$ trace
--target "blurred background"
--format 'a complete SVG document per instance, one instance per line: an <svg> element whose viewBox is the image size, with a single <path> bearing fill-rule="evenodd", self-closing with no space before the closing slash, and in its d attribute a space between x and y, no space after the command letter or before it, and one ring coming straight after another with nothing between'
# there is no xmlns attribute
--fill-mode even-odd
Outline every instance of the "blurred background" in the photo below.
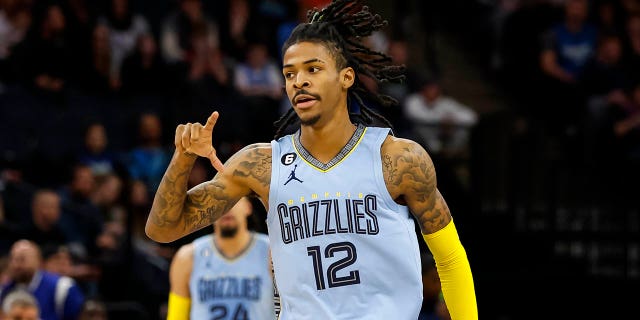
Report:
<svg viewBox="0 0 640 320"><path fill-rule="evenodd" d="M602 319L639 317L634 304L640 296L639 249L640 189L640 0L370 0L366 3L390 21L388 28L364 40L375 49L393 56L394 63L407 65L407 81L400 84L366 82L370 89L393 96L400 102L398 107L376 110L393 122L395 135L420 142L434 158L439 187L451 209L472 266L481 319ZM87 298L102 303L110 319L162 319L168 293L168 267L177 247L211 231L210 227L171 244L156 244L144 235L144 226L153 196L173 151L173 133L178 123L203 122L214 109L222 114L214 132L214 144L222 161L249 143L271 141L275 130L271 124L290 107L282 88L280 47L294 26L304 19L307 9L328 4L323 0L0 0L0 283L11 281L9 248L19 239L31 239L41 247L46 270L74 278ZM207 180L215 173L207 161L198 161L190 176L190 187ZM251 227L265 233L264 209L258 204ZM437 290L425 293L425 308L432 310L437 300Z"/></svg>

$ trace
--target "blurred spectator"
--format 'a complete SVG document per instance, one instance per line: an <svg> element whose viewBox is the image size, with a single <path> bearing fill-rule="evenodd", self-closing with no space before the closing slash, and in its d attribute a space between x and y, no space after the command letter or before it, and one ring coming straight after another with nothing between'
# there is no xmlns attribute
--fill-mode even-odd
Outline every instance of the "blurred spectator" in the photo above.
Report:
<svg viewBox="0 0 640 320"><path fill-rule="evenodd" d="M120 84L120 72L122 64L125 58L135 50L137 40L141 35L149 33L151 30L145 17L141 15L132 13L130 9L128 0L110 0L111 5L110 9L106 17L99 18L99 23L107 26L109 31L111 50L110 76L112 88L119 88Z"/></svg>
<svg viewBox="0 0 640 320"><path fill-rule="evenodd" d="M595 10L595 23L600 33L611 34L621 34L624 29L624 14L619 2L614 0L603 0L594 2Z"/></svg>
<svg viewBox="0 0 640 320"><path fill-rule="evenodd" d="M90 124L85 131L83 148L78 155L78 162L89 167L91 170L94 177L99 178L107 175L113 173L116 167L116 163L115 156L107 149L108 141L106 130L103 124L98 122Z"/></svg>
<svg viewBox="0 0 640 320"><path fill-rule="evenodd" d="M151 113L145 113L140 115L138 125L138 144L131 150L127 156L127 165L131 178L142 181L147 186L149 194L154 194L164 174L164 172L169 163L172 154L162 145L162 124L158 115Z"/></svg>
<svg viewBox="0 0 640 320"><path fill-rule="evenodd" d="M421 87L419 92L410 95L405 99L404 109L405 115L412 125L419 141L429 150L434 153L449 157L464 157L468 149L470 130L477 122L477 114L473 109L460 103L451 97L444 95L440 83L433 79L427 79Z"/></svg>
<svg viewBox="0 0 640 320"><path fill-rule="evenodd" d="M207 40L207 33L202 24L194 28L191 39L191 50L188 55L189 68L187 80L191 82L195 82L210 79L211 86L218 88L217 92L223 92L219 89L227 89L229 84L229 73L224 63L221 51L217 48L212 46Z"/></svg>
<svg viewBox="0 0 640 320"><path fill-rule="evenodd" d="M41 246L42 250L43 262L43 269L48 272L63 276L73 277L73 262L71 254L69 250L66 246L54 245L50 244L46 244Z"/></svg>
<svg viewBox="0 0 640 320"><path fill-rule="evenodd" d="M595 51L596 44L597 30L595 27L587 22L589 3L587 0L567 0L565 4L565 16L563 21L549 30L545 36L545 44L540 58L542 70L549 76L563 83L575 83L589 59Z"/></svg>
<svg viewBox="0 0 640 320"><path fill-rule="evenodd" d="M42 258L40 249L35 243L25 240L19 240L12 247L10 252L9 271L11 281L7 284L3 286L0 295L0 299L4 302L8 295L15 290L26 290L33 294L38 302L41 319L46 320L73 320L77 319L82 305L84 301L84 294L76 284L74 280L68 277L56 275L43 270L42 267Z"/></svg>
<svg viewBox="0 0 640 320"><path fill-rule="evenodd" d="M92 35L94 31L95 21L95 12L91 12L91 2L87 3L88 0L68 0L62 2L66 20L68 44L70 49L74 54L74 60L83 61L89 58L92 45ZM80 73L75 74L74 84L84 84L85 79L83 74L84 70L76 70ZM89 68L87 66L80 69ZM106 43L108 47L108 38Z"/></svg>
<svg viewBox="0 0 640 320"><path fill-rule="evenodd" d="M273 129L271 124L278 118L279 112L279 105L283 90L283 78L280 70L272 59L268 55L267 47L263 44L259 43L254 43L249 46L247 53L245 62L236 65L234 76L234 85L237 91L241 93L244 97L244 104L247 109L247 118L251 132L247 142L255 142L264 140L272 136Z"/></svg>
<svg viewBox="0 0 640 320"><path fill-rule="evenodd" d="M32 220L18 232L19 236L33 241L38 245L51 244L60 245L65 244L68 240L60 225L61 213L61 200L58 194L51 190L45 189L41 189L34 194L32 202Z"/></svg>
<svg viewBox="0 0 640 320"><path fill-rule="evenodd" d="M43 266L43 270L60 276L65 276L74 279L79 286L82 292L86 294L94 294L96 290L95 285L95 281L101 274L99 269L95 266L84 263L78 263L67 246L47 244L42 246Z"/></svg>
<svg viewBox="0 0 640 320"><path fill-rule="evenodd" d="M123 189L123 183L120 177L116 175L108 175L101 180L92 197L92 201L97 205L101 212L102 218L105 222L102 232L96 240L97 245L100 249L102 258L108 256L122 247L127 232L128 214L121 200Z"/></svg>
<svg viewBox="0 0 640 320"><path fill-rule="evenodd" d="M620 108L614 111L613 120L613 131L619 142L619 144L622 158L640 160L640 83L636 83L630 92L630 101Z"/></svg>
<svg viewBox="0 0 640 320"><path fill-rule="evenodd" d="M84 69L81 72L81 78L78 79L80 87L92 94L101 94L109 92L115 88L115 79L112 70L113 66L112 51L110 41L110 31L105 25L96 25L93 29L91 36L90 49L87 53Z"/></svg>
<svg viewBox="0 0 640 320"><path fill-rule="evenodd" d="M53 94L52 98L57 98L56 101L60 102L62 92L66 85L67 78L73 69L70 60L73 56L69 48L69 44L66 35L67 30L65 16L60 6L53 4L46 7L42 22L34 28L34 32L25 40L24 45L20 50L19 54L21 63L21 68L24 72L25 79L29 85L33 85L39 92Z"/></svg>
<svg viewBox="0 0 640 320"><path fill-rule="evenodd" d="M132 224L131 229L132 234L131 235L134 241L138 240L145 241L149 240L144 231L146 220L151 204L152 199L147 187L142 181L137 180L132 182L129 196L130 210Z"/></svg>
<svg viewBox="0 0 640 320"><path fill-rule="evenodd" d="M245 0L229 0L229 6L225 22L221 30L221 47L224 52L239 62L244 59L246 51L250 41L252 40L251 31L261 27L259 26L254 26L249 1Z"/></svg>
<svg viewBox="0 0 640 320"><path fill-rule="evenodd" d="M2 314L5 316L1 319L12 320L40 320L40 312L38 303L33 295L26 291L22 290L15 290L6 297L2 306Z"/></svg>
<svg viewBox="0 0 640 320"><path fill-rule="evenodd" d="M153 95L162 92L167 89L165 77L167 77L166 70L164 63L160 56L155 39L152 34L143 34L138 37L135 51L124 60L120 73L121 74L122 92L128 95Z"/></svg>
<svg viewBox="0 0 640 320"><path fill-rule="evenodd" d="M96 239L101 232L103 227L103 221L99 209L93 202L91 198L96 186L95 178L90 167L79 164L73 167L71 179L67 186L63 187L60 191L63 211L61 221L61 226L68 240L71 249L74 255L82 259L90 259L96 255L98 249L96 243Z"/></svg>
<svg viewBox="0 0 640 320"><path fill-rule="evenodd" d="M122 199L124 184L122 180L118 175L113 174L109 174L100 178L96 187L92 195L91 194L92 201L99 209L104 220L107 221L118 221L122 222L126 220L126 211L123 206Z"/></svg>
<svg viewBox="0 0 640 320"><path fill-rule="evenodd" d="M23 40L31 23L31 18L30 8L25 1L9 0L4 0L0 2L0 60L4 60L9 57L13 46Z"/></svg>
<svg viewBox="0 0 640 320"><path fill-rule="evenodd" d="M184 121L195 118L206 118L211 112L213 105L229 121L216 128L219 133L219 137L225 137L215 143L223 143L227 139L233 139L235 130L240 130L235 123L238 117L242 117L242 107L235 99L236 94L233 88L233 75L234 61L224 55L220 49L211 46L207 40L206 27L201 24L192 29L191 46L192 50L188 52L187 60L188 64L183 71L181 78L185 80L179 94L179 107L172 118L176 121Z"/></svg>
<svg viewBox="0 0 640 320"><path fill-rule="evenodd" d="M179 0L179 10L171 13L163 24L162 37L161 35L162 54L166 62L171 64L183 62L187 59L188 52L194 50L191 46L191 41L194 29L199 25L204 25L206 32L206 42L209 47L214 48L218 48L219 44L219 33L217 23L203 12L201 0Z"/></svg>
<svg viewBox="0 0 640 320"><path fill-rule="evenodd" d="M250 31L249 38L250 42L261 42L265 44L270 55L275 56L281 54L281 45L278 45L277 39L278 35L278 27L284 22L291 19L291 17L297 16L298 12L297 6L299 2L298 0L258 0L250 2L254 12L250 17L249 24L247 24L248 31Z"/></svg>
<svg viewBox="0 0 640 320"><path fill-rule="evenodd" d="M626 73L622 61L622 46L621 39L616 35L604 34L599 40L596 54L587 64L580 80L587 99L587 109L584 115L584 136L586 140L584 146L585 162L594 165L598 164L602 155L602 148L607 136L605 132L607 124L607 116L610 112L609 107L614 106L622 106L628 103L628 99L624 91L627 85Z"/></svg>
<svg viewBox="0 0 640 320"><path fill-rule="evenodd" d="M577 84L586 64L595 52L597 36L597 29L587 21L589 10L589 4L587 0L567 0L564 5L565 15L563 21L550 29L545 35L545 41L540 57L540 63L541 69L546 76L546 80L542 83L545 96L554 97L551 102L545 101L541 115L549 123L552 134L570 137L576 135L578 130L579 115L583 113L584 97ZM553 113L553 117L548 116Z"/></svg>
<svg viewBox="0 0 640 320"><path fill-rule="evenodd" d="M0 226L12 230L27 225L31 221L31 217L30 213L32 209L32 197L37 188L24 180L22 164L14 160L8 160L0 170L0 200L3 214L0 221ZM0 240L13 242L7 232L0 232ZM1 252L8 250L8 246L0 244Z"/></svg>
<svg viewBox="0 0 640 320"><path fill-rule="evenodd" d="M392 59L392 64L407 67L405 74L406 78L404 82L400 83L394 82L389 82L381 83L379 89L381 94L387 95L397 100L400 106L409 94L418 90L417 85L419 74L415 67L409 66L410 52L406 40L394 39L389 41L387 49L385 50ZM399 105L394 107L388 107L381 110L382 115L392 123L396 134L402 136L408 133L410 126L404 117L402 109Z"/></svg>
<svg viewBox="0 0 640 320"><path fill-rule="evenodd" d="M31 25L32 20L31 9L28 1L12 0L2 0L0 3L0 83L11 79L14 75L15 71L9 62L14 46L22 41L25 37L27 32Z"/></svg>
<svg viewBox="0 0 640 320"><path fill-rule="evenodd" d="M586 92L591 96L607 96L614 92L621 92L627 84L626 77L622 63L622 43L620 38L614 34L603 34L598 42L596 53L587 63L580 79Z"/></svg>

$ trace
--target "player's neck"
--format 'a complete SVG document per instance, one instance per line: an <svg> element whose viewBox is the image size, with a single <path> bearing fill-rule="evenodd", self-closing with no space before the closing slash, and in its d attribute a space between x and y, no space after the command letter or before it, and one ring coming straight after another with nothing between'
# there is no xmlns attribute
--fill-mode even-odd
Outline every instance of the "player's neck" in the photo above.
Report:
<svg viewBox="0 0 640 320"><path fill-rule="evenodd" d="M220 252L227 258L235 258L244 251L251 241L251 234L248 230L244 229L239 229L237 233L234 237L226 238L222 237L220 234L216 233L214 237L215 241L215 245Z"/></svg>
<svg viewBox="0 0 640 320"><path fill-rule="evenodd" d="M301 126L301 132L300 141L307 151L317 159L326 164L337 155L344 146L348 143L356 129L356 125L353 124L349 118L347 112L343 115L339 115L333 118L324 125L314 126Z"/></svg>

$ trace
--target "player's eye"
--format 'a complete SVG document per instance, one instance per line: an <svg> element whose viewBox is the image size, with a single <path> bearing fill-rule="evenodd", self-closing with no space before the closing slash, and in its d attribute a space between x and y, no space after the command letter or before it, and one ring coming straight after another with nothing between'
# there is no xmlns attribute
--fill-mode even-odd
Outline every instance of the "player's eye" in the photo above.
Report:
<svg viewBox="0 0 640 320"><path fill-rule="evenodd" d="M314 67L310 67L309 70L310 73L315 73L321 70L320 69L320 68L313 66Z"/></svg>
<svg viewBox="0 0 640 320"><path fill-rule="evenodd" d="M294 77L294 73L292 72L286 72L285 74L284 72L284 77L287 79L292 79Z"/></svg>

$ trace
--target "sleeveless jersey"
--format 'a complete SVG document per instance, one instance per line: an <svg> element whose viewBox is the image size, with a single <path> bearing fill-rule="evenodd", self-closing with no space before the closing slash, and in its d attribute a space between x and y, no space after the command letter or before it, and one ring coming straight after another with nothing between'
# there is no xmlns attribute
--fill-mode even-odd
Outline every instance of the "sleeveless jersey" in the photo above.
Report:
<svg viewBox="0 0 640 320"><path fill-rule="evenodd" d="M277 287L281 298L280 319L416 319L422 305L422 287L420 257L414 222L406 206L398 205L391 197L384 182L380 149L383 142L389 133L389 129L366 127L360 125L348 143L331 162L324 164L312 157L299 142L300 132L272 141L272 171L267 222Z"/></svg>
<svg viewBox="0 0 640 320"><path fill-rule="evenodd" d="M227 320L248 319L252 320L275 319L275 313L273 305L273 284L268 265L269 245L267 235L252 233L252 240L246 250L239 257L232 259L225 258L216 247L212 235L207 235L194 240L194 248L193 267L189 283L191 298L191 303L190 319L212 319Z"/></svg>

